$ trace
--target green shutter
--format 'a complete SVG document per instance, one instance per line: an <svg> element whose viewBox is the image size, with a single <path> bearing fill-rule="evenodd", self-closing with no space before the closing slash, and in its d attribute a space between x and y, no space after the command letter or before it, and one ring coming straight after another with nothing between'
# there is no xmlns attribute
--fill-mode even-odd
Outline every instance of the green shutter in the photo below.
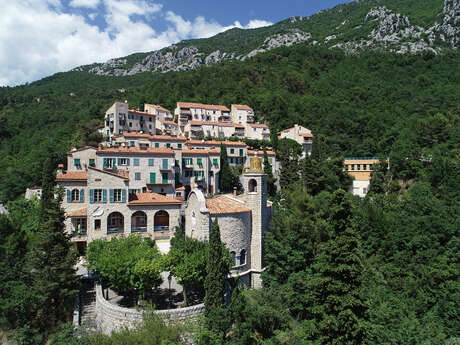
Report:
<svg viewBox="0 0 460 345"><path fill-rule="evenodd" d="M243 149L240 149L239 152L239 154L242 158L243 154Z"/></svg>
<svg viewBox="0 0 460 345"><path fill-rule="evenodd" d="M89 162L89 166L95 167L93 166L95 166L95 159L91 159L90 157Z"/></svg>
<svg viewBox="0 0 460 345"><path fill-rule="evenodd" d="M232 154L234 154L234 149L232 147L230 150L231 155Z"/></svg>
<svg viewBox="0 0 460 345"><path fill-rule="evenodd" d="M122 189L122 202L125 203L126 201L126 190L124 189Z"/></svg>
<svg viewBox="0 0 460 345"><path fill-rule="evenodd" d="M121 158L118 158L117 161L117 165L121 165Z"/></svg>
<svg viewBox="0 0 460 345"><path fill-rule="evenodd" d="M80 192L80 202L83 203L84 201L84 189L81 189Z"/></svg>
<svg viewBox="0 0 460 345"><path fill-rule="evenodd" d="M104 169L107 168L108 159L107 158L103 158L103 167Z"/></svg>
<svg viewBox="0 0 460 345"><path fill-rule="evenodd" d="M90 189L90 202L91 204L94 203L94 189Z"/></svg>
<svg viewBox="0 0 460 345"><path fill-rule="evenodd" d="M197 158L197 164L201 165L202 163L202 158Z"/></svg>
<svg viewBox="0 0 460 345"><path fill-rule="evenodd" d="M168 142L166 145L167 148L170 148L171 146L170 142L169 144Z"/></svg>
<svg viewBox="0 0 460 345"><path fill-rule="evenodd" d="M112 167L115 167L116 165L116 160L114 157L112 160Z"/></svg>
<svg viewBox="0 0 460 345"><path fill-rule="evenodd" d="M168 173L162 173L162 183L168 183Z"/></svg>
<svg viewBox="0 0 460 345"><path fill-rule="evenodd" d="M149 158L148 163L149 166L154 166L154 159Z"/></svg>
<svg viewBox="0 0 460 345"><path fill-rule="evenodd" d="M216 167L218 164L218 159L216 158L213 159L213 163Z"/></svg>
<svg viewBox="0 0 460 345"><path fill-rule="evenodd" d="M134 158L134 164L133 162L134 166L139 166L139 158Z"/></svg>
<svg viewBox="0 0 460 345"><path fill-rule="evenodd" d="M182 144L180 143L177 144L178 148L182 148Z"/></svg>
<svg viewBox="0 0 460 345"><path fill-rule="evenodd" d="M168 159L163 159L162 162L162 167L164 170L168 169Z"/></svg>
<svg viewBox="0 0 460 345"><path fill-rule="evenodd" d="M107 191L108 190L104 189L102 191L102 201L103 203L107 203Z"/></svg>
<svg viewBox="0 0 460 345"><path fill-rule="evenodd" d="M109 190L110 203L114 203L114 190L112 189Z"/></svg>
<svg viewBox="0 0 460 345"><path fill-rule="evenodd" d="M156 143L154 144L155 148L159 148L159 143Z"/></svg>
<svg viewBox="0 0 460 345"><path fill-rule="evenodd" d="M135 146L135 142L134 141L130 141L130 146L133 147Z"/></svg>
<svg viewBox="0 0 460 345"><path fill-rule="evenodd" d="M80 159L74 159L74 165L76 166L80 166Z"/></svg>
<svg viewBox="0 0 460 345"><path fill-rule="evenodd" d="M130 160L128 157L126 162L128 163L126 163L128 167L129 165L130 167Z"/></svg>
<svg viewBox="0 0 460 345"><path fill-rule="evenodd" d="M155 183L156 181L156 174L154 173L150 173L150 183Z"/></svg>
<svg viewBox="0 0 460 345"><path fill-rule="evenodd" d="M66 195L67 199L67 203L70 203L71 201L71 191L68 189L67 188Z"/></svg>
<svg viewBox="0 0 460 345"><path fill-rule="evenodd" d="M141 180L141 173L139 172L135 172L135 180Z"/></svg>

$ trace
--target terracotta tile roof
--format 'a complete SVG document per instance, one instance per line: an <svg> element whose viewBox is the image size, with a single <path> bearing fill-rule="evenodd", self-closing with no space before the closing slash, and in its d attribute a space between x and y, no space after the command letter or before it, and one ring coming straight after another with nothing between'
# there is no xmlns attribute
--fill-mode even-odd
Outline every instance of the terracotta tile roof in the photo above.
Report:
<svg viewBox="0 0 460 345"><path fill-rule="evenodd" d="M181 186L181 187L176 188L176 191L185 191L185 186Z"/></svg>
<svg viewBox="0 0 460 345"><path fill-rule="evenodd" d="M117 137L134 138L147 138L147 139L151 137L151 135L147 133L133 132L126 132L126 133L119 135L114 136Z"/></svg>
<svg viewBox="0 0 460 345"><path fill-rule="evenodd" d="M132 114L145 116L156 117L156 115L154 114L149 114L151 113L143 112L138 110L132 109L130 109L129 108L128 113Z"/></svg>
<svg viewBox="0 0 460 345"><path fill-rule="evenodd" d="M206 206L211 214L225 214L236 213L251 212L251 209L245 206L244 202L238 200L229 195L218 195L213 197L206 200Z"/></svg>
<svg viewBox="0 0 460 345"><path fill-rule="evenodd" d="M145 148L135 147L125 147L122 146L118 147L100 148L96 151L98 155L112 154L113 155L123 155L127 156L132 155L168 155L173 156L174 152L169 148L155 148L149 147Z"/></svg>
<svg viewBox="0 0 460 345"><path fill-rule="evenodd" d="M248 126L258 128L267 128L268 130L268 126L266 124L262 124L256 123L252 124L248 123Z"/></svg>
<svg viewBox="0 0 460 345"><path fill-rule="evenodd" d="M176 122L168 120L160 120L160 123L165 124L178 126L178 124Z"/></svg>
<svg viewBox="0 0 460 345"><path fill-rule="evenodd" d="M81 209L67 213L66 214L67 217L86 217L87 215L87 208L83 208Z"/></svg>
<svg viewBox="0 0 460 345"><path fill-rule="evenodd" d="M220 155L220 151L219 151L215 149L208 149L210 150L204 149L188 149L184 148L183 150L182 148L182 155Z"/></svg>
<svg viewBox="0 0 460 345"><path fill-rule="evenodd" d="M150 205L154 206L159 205L181 205L182 201L159 194L155 193L139 193L135 194L131 194L129 199L128 206L146 205Z"/></svg>
<svg viewBox="0 0 460 345"><path fill-rule="evenodd" d="M145 105L147 105L155 109L160 110L166 112L170 112L169 110L159 105L151 104L146 103Z"/></svg>
<svg viewBox="0 0 460 345"><path fill-rule="evenodd" d="M256 155L256 153L258 157L262 157L264 155L264 151L262 150L248 150L248 155ZM275 156L275 152L273 151L268 150L267 153L268 156Z"/></svg>
<svg viewBox="0 0 460 345"><path fill-rule="evenodd" d="M237 108L235 109L246 110L253 111L253 109L247 105L236 104L232 104L231 106Z"/></svg>
<svg viewBox="0 0 460 345"><path fill-rule="evenodd" d="M248 146L243 142L235 141L227 141L229 140L224 141L210 140L205 141L201 140L188 140L185 145L210 146L216 146L220 147L221 143L227 146L235 146L244 147Z"/></svg>
<svg viewBox="0 0 460 345"><path fill-rule="evenodd" d="M174 141L180 141L185 142L187 139L184 137L180 137L165 135L153 135L155 136L151 136L151 140L157 140Z"/></svg>
<svg viewBox="0 0 460 345"><path fill-rule="evenodd" d="M298 135L309 138L313 138L314 137L313 134L309 133L301 133Z"/></svg>
<svg viewBox="0 0 460 345"><path fill-rule="evenodd" d="M88 173L85 169L85 171L68 171L64 173L58 173L56 177L56 181L72 181L79 182L84 181L86 182L88 177Z"/></svg>
<svg viewBox="0 0 460 345"><path fill-rule="evenodd" d="M203 121L189 121L189 124L192 125L210 125L222 127L227 127L244 128L244 126L240 124L228 122L221 122Z"/></svg>
<svg viewBox="0 0 460 345"><path fill-rule="evenodd" d="M127 180L129 180L129 175L127 171L121 170L113 171L100 169L93 167L89 166L88 168L92 170L93 170L111 175L117 177Z"/></svg>
<svg viewBox="0 0 460 345"><path fill-rule="evenodd" d="M69 151L67 153L68 155L73 153L76 152L83 151L88 149L92 149L97 150L97 148L92 146L85 146L81 148L76 149L78 148L73 148Z"/></svg>
<svg viewBox="0 0 460 345"><path fill-rule="evenodd" d="M177 107L182 108L196 108L209 110L213 110L230 111L226 106L220 105L214 105L198 103L188 102L177 102Z"/></svg>

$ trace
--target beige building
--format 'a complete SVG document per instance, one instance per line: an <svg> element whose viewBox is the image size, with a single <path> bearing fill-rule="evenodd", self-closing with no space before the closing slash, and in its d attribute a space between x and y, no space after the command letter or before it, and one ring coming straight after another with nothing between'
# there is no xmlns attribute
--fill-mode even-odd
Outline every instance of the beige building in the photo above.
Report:
<svg viewBox="0 0 460 345"><path fill-rule="evenodd" d="M244 138L245 134L245 127L242 125L229 122L221 122L201 121L197 121L193 120L188 122L184 127L184 133L188 138L193 139L204 137L227 138L233 137Z"/></svg>
<svg viewBox="0 0 460 345"><path fill-rule="evenodd" d="M246 126L245 130L245 134L244 136L249 139L264 140L269 141L270 139L270 133L269 128L268 126L264 124L254 123L248 123Z"/></svg>
<svg viewBox="0 0 460 345"><path fill-rule="evenodd" d="M345 158L344 163L344 167L348 174L354 177L352 188L351 186L350 192L354 195L357 195L361 197L365 197L368 191L370 183L372 171L374 170L374 165L379 163L379 159L375 158L366 158Z"/></svg>
<svg viewBox="0 0 460 345"><path fill-rule="evenodd" d="M208 240L213 221L217 220L220 230L222 240L226 245L231 253L233 262L232 275L239 277L240 281L254 288L260 288L262 284L261 275L263 268L263 245L264 233L268 230L268 226L272 216L272 204L267 199L266 175L262 173L260 159L255 158L252 162L250 171L242 175L244 190L242 195L227 194L206 198L200 190L196 188L192 190L188 197L185 208L185 231L187 236L201 240Z"/></svg>
<svg viewBox="0 0 460 345"><path fill-rule="evenodd" d="M132 109L128 109L128 103L116 102L105 112L105 118L103 134L110 140L114 135L118 135L133 131L141 131L145 133L154 134L156 133L156 115Z"/></svg>
<svg viewBox="0 0 460 345"><path fill-rule="evenodd" d="M187 137L189 137L190 134L185 128L189 121L193 121L224 122L231 122L230 111L226 106L218 105L213 105L197 103L187 102L178 102L175 111L175 115L177 119L179 127L181 133Z"/></svg>
<svg viewBox="0 0 460 345"><path fill-rule="evenodd" d="M247 105L233 104L231 106L231 116L232 122L245 125L249 123L254 123L255 120L254 113L253 109Z"/></svg>
<svg viewBox="0 0 460 345"><path fill-rule="evenodd" d="M237 141L233 141L225 140L227 141L207 140L188 140L186 143L187 146L191 148L202 149L216 149L220 154L220 148L222 144L227 148L228 163L233 166L241 165L245 166L247 157L248 151L247 145L243 142Z"/></svg>
<svg viewBox="0 0 460 345"><path fill-rule="evenodd" d="M310 130L302 126L296 124L294 127L286 129L280 132L278 137L281 139L286 138L294 140L302 146L303 157L305 157L308 153L310 156L311 152L313 139L314 137Z"/></svg>

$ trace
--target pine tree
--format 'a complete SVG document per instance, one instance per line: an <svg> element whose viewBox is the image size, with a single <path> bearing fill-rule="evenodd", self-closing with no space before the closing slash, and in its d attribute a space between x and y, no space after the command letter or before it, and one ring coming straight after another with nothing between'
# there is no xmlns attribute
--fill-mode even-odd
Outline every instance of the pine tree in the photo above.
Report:
<svg viewBox="0 0 460 345"><path fill-rule="evenodd" d="M267 176L267 191L269 196L275 196L276 192L276 186L275 184L276 180L273 175L272 168L272 166L269 161L267 152L265 148L264 149L264 163L263 161L264 167L264 172Z"/></svg>
<svg viewBox="0 0 460 345"><path fill-rule="evenodd" d="M55 190L53 166L49 158L44 163L41 206L42 211L39 228L36 234L36 240L29 254L28 263L32 278L32 287L40 297L40 302L34 317L34 327L44 332L52 331L60 322L68 320L72 313L75 296L77 292L78 283L73 266L76 262L76 254L64 230L64 213L60 205L62 200L62 192L58 192L58 199L54 195Z"/></svg>
<svg viewBox="0 0 460 345"><path fill-rule="evenodd" d="M219 182L219 186L220 192L231 192L233 188L233 178L231 170L228 161L226 145L221 144L220 151L220 165Z"/></svg>
<svg viewBox="0 0 460 345"><path fill-rule="evenodd" d="M374 169L371 175L371 179L369 187L368 195L370 196L374 194L381 194L385 193L387 189L386 186L386 177L388 173L388 166L386 161L380 161L379 163L374 165Z"/></svg>
<svg viewBox="0 0 460 345"><path fill-rule="evenodd" d="M362 274L363 269L362 262L362 255L360 251L360 238L352 223L351 204L343 190L337 190L333 196L333 209L329 220L331 225L330 238L319 246L313 267L313 276L310 281L310 291L316 291L314 300L310 311L316 323L317 338L320 344L360 344L364 343L367 313L367 305L361 296Z"/></svg>
<svg viewBox="0 0 460 345"><path fill-rule="evenodd" d="M209 248L207 266L207 275L205 281L205 291L206 293L204 303L205 301L206 311L207 315L214 310L221 308L224 304L224 294L225 290L224 285L224 280L228 272L228 267L225 262L223 252L223 247L220 236L220 229L216 218L212 223L209 239Z"/></svg>

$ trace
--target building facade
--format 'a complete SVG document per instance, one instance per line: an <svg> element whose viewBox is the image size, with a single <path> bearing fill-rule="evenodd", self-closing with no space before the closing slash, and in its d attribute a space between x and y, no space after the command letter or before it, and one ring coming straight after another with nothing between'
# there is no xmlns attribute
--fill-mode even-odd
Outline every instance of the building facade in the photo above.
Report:
<svg viewBox="0 0 460 345"><path fill-rule="evenodd" d="M349 191L352 195L357 195L361 197L365 197L369 189L372 171L374 170L374 165L380 162L378 158L372 157L363 157L361 158L345 158L344 163L344 167L348 174L354 178L352 186Z"/></svg>
<svg viewBox="0 0 460 345"><path fill-rule="evenodd" d="M296 124L294 127L286 129L280 132L278 138L283 139L285 138L294 140L302 146L302 156L305 157L311 154L312 145L314 137L310 130L302 126Z"/></svg>

